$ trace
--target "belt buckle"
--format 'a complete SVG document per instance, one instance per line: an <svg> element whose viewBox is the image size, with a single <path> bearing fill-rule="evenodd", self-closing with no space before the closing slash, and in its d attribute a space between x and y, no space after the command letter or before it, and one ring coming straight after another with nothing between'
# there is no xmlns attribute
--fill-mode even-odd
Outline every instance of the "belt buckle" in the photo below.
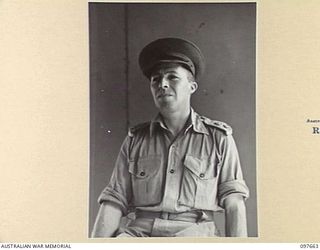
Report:
<svg viewBox="0 0 320 250"><path fill-rule="evenodd" d="M197 224L199 222L203 222L207 220L209 218L207 214L203 211L199 211L197 220Z"/></svg>

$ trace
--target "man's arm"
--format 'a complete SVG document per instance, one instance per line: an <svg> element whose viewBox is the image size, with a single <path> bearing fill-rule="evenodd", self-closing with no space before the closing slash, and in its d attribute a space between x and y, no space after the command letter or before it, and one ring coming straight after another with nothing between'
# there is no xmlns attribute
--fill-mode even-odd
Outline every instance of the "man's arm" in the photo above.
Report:
<svg viewBox="0 0 320 250"><path fill-rule="evenodd" d="M241 195L231 195L225 199L224 203L225 207L226 235L228 237L247 237L247 228L246 213L246 209L243 198Z"/></svg>
<svg viewBox="0 0 320 250"><path fill-rule="evenodd" d="M112 237L118 229L119 228L120 220L122 216L122 213L120 207L110 202L105 202L101 204L95 223L91 236L92 237Z"/></svg>

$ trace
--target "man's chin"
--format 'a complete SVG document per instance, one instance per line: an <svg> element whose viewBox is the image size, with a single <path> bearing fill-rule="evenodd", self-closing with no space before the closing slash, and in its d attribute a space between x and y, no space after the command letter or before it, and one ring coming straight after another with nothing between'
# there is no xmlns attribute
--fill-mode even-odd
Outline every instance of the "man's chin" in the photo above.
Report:
<svg viewBox="0 0 320 250"><path fill-rule="evenodd" d="M161 101L160 101L156 103L156 107L161 110L162 109L173 109L174 107L174 102L172 101L167 101L163 100Z"/></svg>

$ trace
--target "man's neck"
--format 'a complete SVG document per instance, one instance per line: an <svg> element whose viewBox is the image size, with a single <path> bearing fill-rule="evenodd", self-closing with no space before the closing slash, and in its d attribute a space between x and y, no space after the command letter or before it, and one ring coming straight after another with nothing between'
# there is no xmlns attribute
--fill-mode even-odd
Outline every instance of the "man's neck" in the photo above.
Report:
<svg viewBox="0 0 320 250"><path fill-rule="evenodd" d="M179 133L184 126L189 117L191 108L189 107L182 111L166 112L161 112L161 114L166 125L170 132L175 136Z"/></svg>

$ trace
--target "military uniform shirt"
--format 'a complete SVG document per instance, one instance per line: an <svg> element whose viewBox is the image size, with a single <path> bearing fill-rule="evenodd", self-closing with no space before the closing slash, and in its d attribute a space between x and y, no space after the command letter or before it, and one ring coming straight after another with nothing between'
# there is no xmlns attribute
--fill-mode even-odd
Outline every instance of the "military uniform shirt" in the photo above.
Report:
<svg viewBox="0 0 320 250"><path fill-rule="evenodd" d="M238 194L248 199L249 193L243 177L237 150L232 134L232 129L224 123L211 120L197 114L192 108L190 116L185 126L175 138L166 127L160 115L150 122L138 125L130 130L122 145L109 183L98 199L99 203L109 201L119 205L124 215L136 209L147 211L161 211L175 213L193 210L202 210L219 211L224 207L224 201L229 195Z"/></svg>

